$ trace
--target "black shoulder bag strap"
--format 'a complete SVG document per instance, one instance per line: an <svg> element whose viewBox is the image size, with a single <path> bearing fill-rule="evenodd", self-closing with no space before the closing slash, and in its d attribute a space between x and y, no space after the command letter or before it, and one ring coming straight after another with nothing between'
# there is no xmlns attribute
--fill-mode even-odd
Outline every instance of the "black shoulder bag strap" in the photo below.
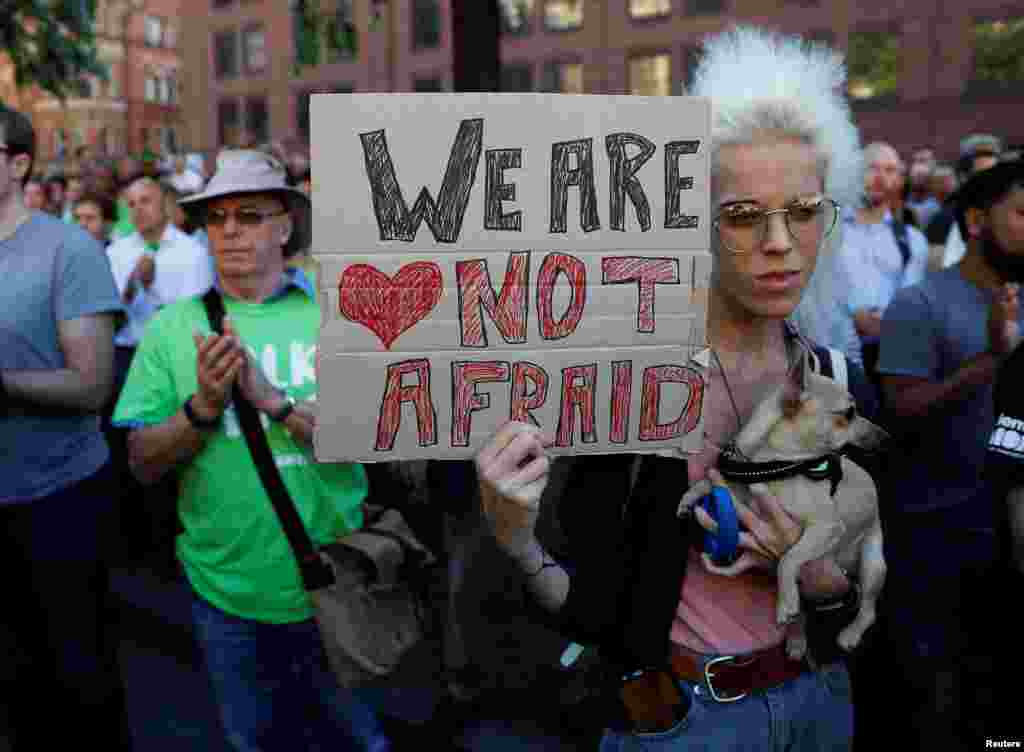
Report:
<svg viewBox="0 0 1024 752"><path fill-rule="evenodd" d="M257 409L235 388L232 395L233 404L244 436L258 473L298 564L305 588L309 591L319 590L334 583L333 572L318 554L304 526L277 467ZM225 311L222 298L215 288L211 288L202 298L211 327L218 334L222 334Z"/></svg>
<svg viewBox="0 0 1024 752"><path fill-rule="evenodd" d="M903 269L905 270L909 264L911 256L908 235L907 225L894 217L892 225L892 231L901 255L903 263Z"/></svg>

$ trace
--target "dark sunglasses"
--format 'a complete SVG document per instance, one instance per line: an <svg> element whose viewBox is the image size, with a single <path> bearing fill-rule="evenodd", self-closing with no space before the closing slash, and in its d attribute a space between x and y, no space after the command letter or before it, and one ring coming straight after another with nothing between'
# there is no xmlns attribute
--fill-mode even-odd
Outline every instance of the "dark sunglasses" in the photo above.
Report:
<svg viewBox="0 0 1024 752"><path fill-rule="evenodd" d="M217 209L207 211L205 217L206 225L214 227L223 227L227 223L229 216L234 216L236 223L243 227L255 227L260 225L267 219L288 213L284 210L274 211L262 211L255 209L244 208L233 212Z"/></svg>

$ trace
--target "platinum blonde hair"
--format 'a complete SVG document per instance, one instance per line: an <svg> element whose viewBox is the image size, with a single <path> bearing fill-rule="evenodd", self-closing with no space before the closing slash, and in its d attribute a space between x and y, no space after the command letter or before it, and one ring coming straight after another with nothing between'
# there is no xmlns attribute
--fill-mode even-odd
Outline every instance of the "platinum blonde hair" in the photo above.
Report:
<svg viewBox="0 0 1024 752"><path fill-rule="evenodd" d="M863 191L863 159L858 132L845 96L846 70L841 56L826 45L751 27L739 27L706 38L690 94L709 98L712 103L712 175L717 173L719 148L725 145L753 143L768 134L792 138L811 145L818 153L825 193L845 208L855 207ZM839 318L833 291L835 249L841 241L841 222L819 252L817 268L792 319L804 334L822 344L844 348L847 336L836 331Z"/></svg>

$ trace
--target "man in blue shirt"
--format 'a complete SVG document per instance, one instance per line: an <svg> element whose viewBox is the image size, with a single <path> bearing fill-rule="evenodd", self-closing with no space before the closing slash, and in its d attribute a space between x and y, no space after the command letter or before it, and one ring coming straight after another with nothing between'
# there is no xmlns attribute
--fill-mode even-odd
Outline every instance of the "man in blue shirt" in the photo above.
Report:
<svg viewBox="0 0 1024 752"><path fill-rule="evenodd" d="M111 751L131 748L115 651L106 615L108 551L115 538L116 508L110 493L109 450L100 431L98 414L111 392L113 377L113 318L121 307L104 249L85 231L25 206L22 184L31 171L35 148L35 132L26 116L0 105L0 277L5 283L0 289L0 561L5 583L0 631L13 635L17 657L10 695L0 699L8 709L14 750L66 749L69 733L82 743Z"/></svg>
<svg viewBox="0 0 1024 752"><path fill-rule="evenodd" d="M921 281L927 269L928 255L927 241L917 229L906 225L894 218L889 205L890 198L898 193L903 180L903 165L896 151L889 144L875 143L865 148L866 163L864 205L845 214L842 220L842 240L836 262L842 293L839 302L840 314L850 319L860 339L860 348L848 346L846 354L853 362L862 363L869 376L874 376L883 314L897 290Z"/></svg>
<svg viewBox="0 0 1024 752"><path fill-rule="evenodd" d="M885 585L890 637L900 664L893 672L913 681L924 694L924 705L910 708L911 725L932 736L914 748L942 747L976 717L953 700L962 689L964 699L974 696L962 682L964 659L992 660L991 647L1006 645L994 637L990 608L1004 593L988 598L996 555L997 507L1004 503L985 474L986 447L994 442L1001 449L1017 448L1006 432L994 432L993 384L998 370L1019 342L1022 320L1019 305L1005 305L1024 276L1024 163L1001 165L973 176L955 197L957 223L967 242L967 254L959 264L929 275L922 283L899 291L887 309L882 326L882 345L879 366L889 413L888 426L901 440L901 452L885 483L882 509L889 574Z"/></svg>

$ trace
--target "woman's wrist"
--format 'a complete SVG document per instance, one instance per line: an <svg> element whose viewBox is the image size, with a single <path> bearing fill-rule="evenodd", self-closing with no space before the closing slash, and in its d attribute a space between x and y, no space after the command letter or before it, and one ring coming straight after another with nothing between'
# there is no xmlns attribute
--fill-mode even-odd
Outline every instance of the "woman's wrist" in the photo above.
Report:
<svg viewBox="0 0 1024 752"><path fill-rule="evenodd" d="M851 589L852 581L847 572L836 562L830 559L822 559L806 563L801 569L798 581L802 596L809 602L831 602L844 597Z"/></svg>

